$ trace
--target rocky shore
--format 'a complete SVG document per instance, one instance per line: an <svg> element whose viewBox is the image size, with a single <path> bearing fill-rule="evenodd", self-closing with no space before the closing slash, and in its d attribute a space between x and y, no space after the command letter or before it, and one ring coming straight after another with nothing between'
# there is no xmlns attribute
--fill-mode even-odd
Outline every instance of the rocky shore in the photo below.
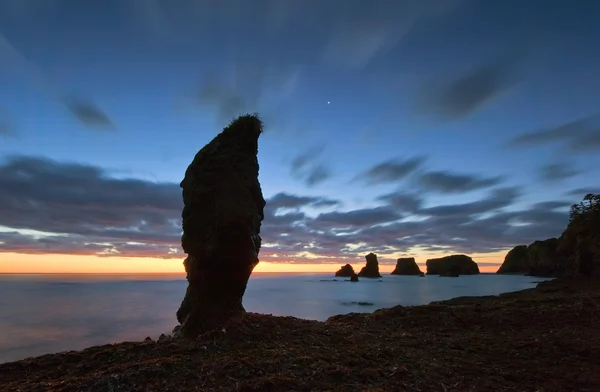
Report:
<svg viewBox="0 0 600 392"><path fill-rule="evenodd" d="M424 306L385 308L372 314L355 314L335 316L323 322L248 313L232 319L224 329L202 335L194 341L179 339L121 343L90 348L82 351L51 354L0 365L0 391L352 391L599 391L600 384L600 287L597 281L563 279L539 284L537 288L498 296L457 298Z"/></svg>

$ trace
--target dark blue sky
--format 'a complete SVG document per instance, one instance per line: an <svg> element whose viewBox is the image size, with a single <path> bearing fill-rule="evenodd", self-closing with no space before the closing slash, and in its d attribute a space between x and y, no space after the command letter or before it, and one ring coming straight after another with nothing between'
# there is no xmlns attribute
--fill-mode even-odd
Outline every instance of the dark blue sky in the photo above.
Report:
<svg viewBox="0 0 600 392"><path fill-rule="evenodd" d="M325 256L354 257L372 249L383 255L494 252L560 233L565 224L568 206L599 186L600 3L596 1L486 1L464 0L365 1L111 0L105 1L59 0L5 0L0 3L0 155L0 223L5 251L132 255L164 255L167 249L178 248L179 182L196 151L216 135L232 117L245 112L259 112L266 126L259 153L263 193L273 202L263 230L267 246L263 257L284 260L324 260ZM142 191L153 211L133 211ZM39 245L28 230L66 235L42 237L47 243Z"/></svg>

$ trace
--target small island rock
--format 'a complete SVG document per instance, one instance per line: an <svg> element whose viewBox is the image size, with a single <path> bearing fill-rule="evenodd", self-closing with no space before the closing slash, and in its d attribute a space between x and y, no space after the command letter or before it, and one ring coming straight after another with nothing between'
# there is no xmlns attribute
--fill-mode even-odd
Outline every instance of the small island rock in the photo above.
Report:
<svg viewBox="0 0 600 392"><path fill-rule="evenodd" d="M359 278L357 274L353 272L350 278L350 281L353 282L358 282L359 280Z"/></svg>
<svg viewBox="0 0 600 392"><path fill-rule="evenodd" d="M347 264L343 266L335 273L336 278L337 277L351 277L355 272L353 268L350 264Z"/></svg>
<svg viewBox="0 0 600 392"><path fill-rule="evenodd" d="M395 269L391 273L391 275L421 275L423 274L419 267L416 263L414 256L409 258L398 258L397 263Z"/></svg>
<svg viewBox="0 0 600 392"><path fill-rule="evenodd" d="M377 257L374 253L370 253L365 256L366 261L366 265L361 270L358 274L359 277L373 278L377 278L381 277L379 270Z"/></svg>
<svg viewBox="0 0 600 392"><path fill-rule="evenodd" d="M472 258L463 254L453 255L432 259L426 260L427 274L436 274L442 276L446 276L455 277L461 275L472 275L480 273L478 266L473 260Z"/></svg>

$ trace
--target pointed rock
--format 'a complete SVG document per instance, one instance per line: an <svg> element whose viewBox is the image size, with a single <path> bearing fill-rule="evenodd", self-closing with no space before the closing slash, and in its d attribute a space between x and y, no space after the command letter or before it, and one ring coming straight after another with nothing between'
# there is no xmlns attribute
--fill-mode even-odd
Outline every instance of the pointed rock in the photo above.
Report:
<svg viewBox="0 0 600 392"><path fill-rule="evenodd" d="M259 166L257 157L259 137L262 131L262 123L256 115L245 115L236 119L209 143L198 152L189 166L180 185L183 190L182 234L182 248L188 255L184 262L188 283L187 291L177 314L183 336L192 338L203 332L217 329L234 315L244 312L242 301L248 280L254 268L259 263L258 256L261 245L260 230L265 204L258 178Z"/></svg>

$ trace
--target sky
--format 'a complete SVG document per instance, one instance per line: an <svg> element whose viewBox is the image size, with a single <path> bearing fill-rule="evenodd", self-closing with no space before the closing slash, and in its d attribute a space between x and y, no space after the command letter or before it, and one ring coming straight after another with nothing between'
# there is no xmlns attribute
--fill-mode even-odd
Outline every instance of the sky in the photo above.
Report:
<svg viewBox="0 0 600 392"><path fill-rule="evenodd" d="M377 253L383 272L391 271L397 257L415 257L422 266L427 258L456 253L470 254L483 271L495 271L510 247L560 235L567 223L569 206L590 192L600 192L600 23L599 1L517 0L371 0L252 0L103 0L2 0L0 6L0 272L182 272L180 181L195 154L239 114L258 113L265 124L259 145L260 181L267 204L261 232L263 242L257 271L332 271L345 262L360 268L367 252Z"/></svg>

